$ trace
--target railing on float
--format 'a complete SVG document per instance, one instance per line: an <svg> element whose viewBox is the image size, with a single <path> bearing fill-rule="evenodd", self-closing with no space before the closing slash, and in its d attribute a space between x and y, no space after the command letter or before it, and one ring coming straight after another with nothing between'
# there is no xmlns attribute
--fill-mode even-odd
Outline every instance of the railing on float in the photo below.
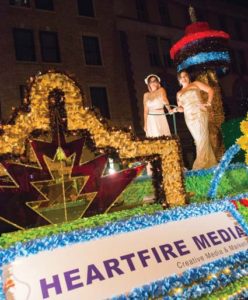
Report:
<svg viewBox="0 0 248 300"><path fill-rule="evenodd" d="M175 116L177 112L176 110L175 112L171 113L164 113L165 116L172 116L173 120L174 135L177 135L177 131L176 120L176 116ZM170 105L170 107L175 108L179 107L175 105ZM149 113L149 115L155 115L157 114L153 114Z"/></svg>

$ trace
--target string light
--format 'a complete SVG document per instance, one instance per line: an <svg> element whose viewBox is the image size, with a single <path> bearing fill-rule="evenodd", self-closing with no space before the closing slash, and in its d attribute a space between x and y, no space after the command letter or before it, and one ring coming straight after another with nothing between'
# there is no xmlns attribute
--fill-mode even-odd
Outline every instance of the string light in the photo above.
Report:
<svg viewBox="0 0 248 300"><path fill-rule="evenodd" d="M43 99L47 99L51 93L55 93L55 96L62 92L65 106L66 115L65 125L67 122L67 133L74 132L81 134L83 130L87 131L94 142L94 149L103 149L107 153L112 153L114 148L116 153L122 158L133 160L144 160L148 157L151 159L157 155L161 155L161 171L155 179L163 182L162 191L168 196L157 201L168 201L166 205L173 206L185 204L186 196L183 183L182 164L179 141L176 136L146 139L137 139L129 129L125 128L121 130L111 129L106 120L96 112L93 108L85 109L83 105L84 101L83 94L76 82L63 73L50 70L49 72L35 77L30 77L27 96L28 101L27 106L32 108L30 114L20 111L12 116L13 126L7 125L2 126L4 133L0 141L0 154L2 159L15 159L25 152L25 144L26 138L32 134L33 137L37 137L42 134L47 136L50 129L50 119L48 103ZM173 174L173 178L166 174Z"/></svg>

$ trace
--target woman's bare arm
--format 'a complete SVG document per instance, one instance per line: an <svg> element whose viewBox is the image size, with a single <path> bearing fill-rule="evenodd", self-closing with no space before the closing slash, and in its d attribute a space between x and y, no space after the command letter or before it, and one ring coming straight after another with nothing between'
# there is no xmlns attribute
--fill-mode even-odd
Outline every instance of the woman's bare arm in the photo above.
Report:
<svg viewBox="0 0 248 300"><path fill-rule="evenodd" d="M162 87L159 89L161 90L162 98L168 112L172 112L172 109L170 108L170 104L168 99L166 90Z"/></svg>
<svg viewBox="0 0 248 300"><path fill-rule="evenodd" d="M184 110L180 102L179 96L179 92L178 91L176 95L177 103L178 107L176 109L175 107L175 112L184 112Z"/></svg>

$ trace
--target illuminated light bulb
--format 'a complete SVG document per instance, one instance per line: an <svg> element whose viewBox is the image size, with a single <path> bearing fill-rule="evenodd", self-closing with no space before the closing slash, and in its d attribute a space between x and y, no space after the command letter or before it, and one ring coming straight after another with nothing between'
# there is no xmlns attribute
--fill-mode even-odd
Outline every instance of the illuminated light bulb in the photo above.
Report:
<svg viewBox="0 0 248 300"><path fill-rule="evenodd" d="M231 271L228 267L224 269L223 272L225 274L230 274L231 272Z"/></svg>
<svg viewBox="0 0 248 300"><path fill-rule="evenodd" d="M116 173L114 166L114 160L111 158L109 158L109 171L108 169L109 174L113 174Z"/></svg>
<svg viewBox="0 0 248 300"><path fill-rule="evenodd" d="M109 169L109 174L115 174L117 172L113 169Z"/></svg>
<svg viewBox="0 0 248 300"><path fill-rule="evenodd" d="M181 294L183 291L183 289L181 288L174 288L173 290L174 294Z"/></svg>
<svg viewBox="0 0 248 300"><path fill-rule="evenodd" d="M210 274L209 274L207 278L209 280L210 280L217 277L216 274L212 274L214 273Z"/></svg>

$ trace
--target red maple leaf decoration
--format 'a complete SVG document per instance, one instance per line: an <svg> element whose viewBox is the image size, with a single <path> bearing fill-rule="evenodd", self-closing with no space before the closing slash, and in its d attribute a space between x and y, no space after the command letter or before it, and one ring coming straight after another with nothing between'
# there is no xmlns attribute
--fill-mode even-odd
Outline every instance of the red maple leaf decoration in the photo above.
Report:
<svg viewBox="0 0 248 300"><path fill-rule="evenodd" d="M74 154L75 156L71 173L71 177L88 176L88 180L80 193L83 194L97 192L93 200L85 211L84 216L89 216L94 214L106 212L112 205L123 191L144 168L144 165L129 169L123 170L119 172L112 174L103 175L104 170L108 160L108 156L106 154L99 156L88 162L80 164L81 157L86 138L81 138L67 143L62 129L58 128L54 133L51 142L47 142L35 140L30 141L31 146L37 158L38 163L40 167L36 167L28 165L12 163L2 162L2 164L12 179L14 183L8 183L0 178L0 220L5 221L9 224L22 228L33 227L43 225L49 223L42 216L38 215L31 209L27 206L27 202L41 201L41 197L38 191L31 183L44 180L48 181L53 179L50 173L44 157L54 158L58 147L62 149L67 158Z"/></svg>

